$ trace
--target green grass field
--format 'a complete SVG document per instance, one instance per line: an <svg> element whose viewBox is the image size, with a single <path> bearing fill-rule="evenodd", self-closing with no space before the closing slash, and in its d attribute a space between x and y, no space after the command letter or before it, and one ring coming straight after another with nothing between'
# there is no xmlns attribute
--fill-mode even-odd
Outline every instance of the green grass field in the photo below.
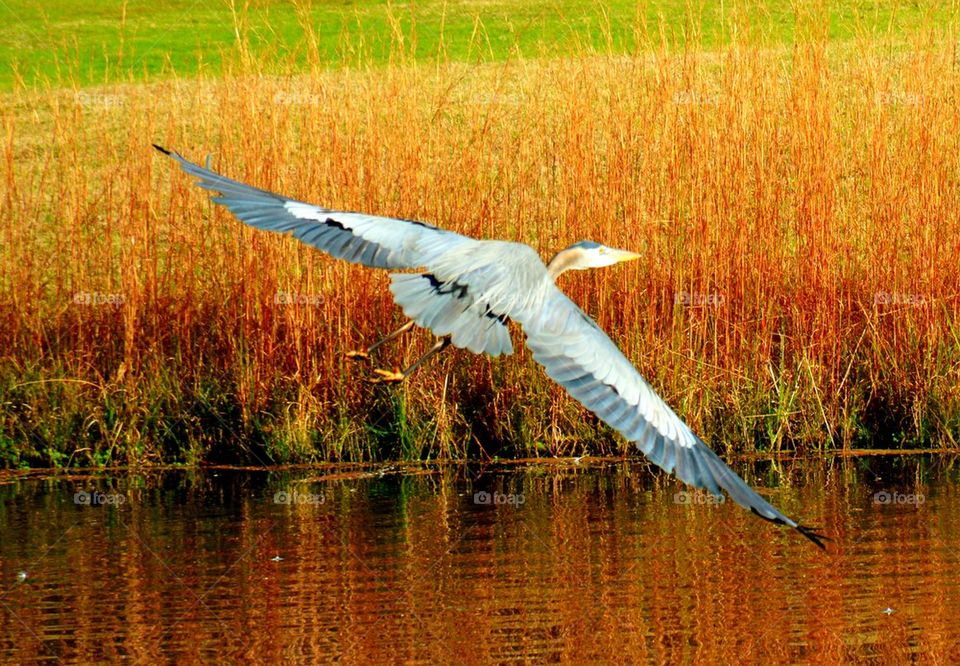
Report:
<svg viewBox="0 0 960 666"><path fill-rule="evenodd" d="M860 35L895 35L907 32L926 21L945 22L957 15L957 3L869 2L824 3L775 0L768 2L679 1L649 2L566 0L443 2L314 2L155 0L88 2L9 0L0 4L0 89L8 89L20 78L29 85L38 82L69 82L84 85L160 76L189 76L201 70L215 74L239 49L278 63L336 67L381 63L398 58L465 61L575 54L591 50L629 52L642 46L645 39L665 39L680 47L695 36L706 48L749 36L773 44L790 44L809 17L817 17L816 25L828 25L828 37L834 40Z"/></svg>

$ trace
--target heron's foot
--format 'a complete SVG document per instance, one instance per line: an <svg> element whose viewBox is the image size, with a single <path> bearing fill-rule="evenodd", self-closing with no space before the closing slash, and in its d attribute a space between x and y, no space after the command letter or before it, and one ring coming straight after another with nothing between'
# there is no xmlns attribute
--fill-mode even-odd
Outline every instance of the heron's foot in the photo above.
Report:
<svg viewBox="0 0 960 666"><path fill-rule="evenodd" d="M392 370L374 369L374 374L377 375L369 380L372 383L397 383L401 382L405 379L406 375L402 372L398 370Z"/></svg>
<svg viewBox="0 0 960 666"><path fill-rule="evenodd" d="M368 352L364 350L353 350L345 353L345 356L349 359L359 361L366 361L370 359L370 356Z"/></svg>

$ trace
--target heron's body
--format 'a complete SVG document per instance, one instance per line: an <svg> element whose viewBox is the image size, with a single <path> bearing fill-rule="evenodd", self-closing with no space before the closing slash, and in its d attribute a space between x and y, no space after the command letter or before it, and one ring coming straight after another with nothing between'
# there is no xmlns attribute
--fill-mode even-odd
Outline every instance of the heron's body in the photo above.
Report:
<svg viewBox="0 0 960 666"><path fill-rule="evenodd" d="M327 209L291 199L228 179L159 147L161 151L175 158L186 172L200 179L198 185L221 193L213 200L229 208L241 221L261 229L287 233L338 258L376 268L416 272L392 272L390 288L395 301L412 321L443 339L427 355L441 351L447 344L492 356L513 353L507 322L515 321L527 336L526 344L546 372L576 399L634 444L656 465L687 483L718 495L725 491L737 502L767 520L794 528L823 548L820 535L784 515L749 487L661 399L602 330L555 285L556 278L566 270L607 266L639 256L585 240L558 253L547 265L532 247L514 242L474 239L423 223ZM392 380L401 380L422 363L426 356L402 373L378 372ZM409 324L370 348L368 352L409 328Z"/></svg>
<svg viewBox="0 0 960 666"><path fill-rule="evenodd" d="M449 336L454 346L493 356L512 353L512 346L506 322L512 320L523 326L541 307L553 284L539 255L529 246L505 241L485 241L468 239L430 265L429 273L392 273L390 288L396 302L410 319L441 337Z"/></svg>

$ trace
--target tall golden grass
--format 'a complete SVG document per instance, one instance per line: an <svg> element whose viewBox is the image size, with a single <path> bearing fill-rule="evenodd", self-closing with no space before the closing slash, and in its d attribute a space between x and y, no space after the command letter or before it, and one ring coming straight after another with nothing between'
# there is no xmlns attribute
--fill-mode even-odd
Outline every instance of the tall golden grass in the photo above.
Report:
<svg viewBox="0 0 960 666"><path fill-rule="evenodd" d="M243 57L221 77L94 88L17 89L3 105L3 189L0 198L0 457L6 465L219 460L260 462L493 455L610 453L627 447L544 377L527 354L493 361L456 350L397 388L371 387L342 353L366 344L402 320L389 298L386 274L346 265L280 236L249 230L216 206L150 144L165 145L240 180L326 206L430 221L473 236L527 241L546 255L583 237L644 252L632 265L563 278L563 286L603 327L675 409L716 448L735 450L955 444L960 431L960 322L958 315L960 110L957 33L931 26L898 46L869 37L837 45L813 35L786 49L736 43L715 52L650 46L630 56L609 54L480 65L399 63L381 67L267 76L264 61ZM432 341L421 330L381 353L382 365L403 365Z"/></svg>

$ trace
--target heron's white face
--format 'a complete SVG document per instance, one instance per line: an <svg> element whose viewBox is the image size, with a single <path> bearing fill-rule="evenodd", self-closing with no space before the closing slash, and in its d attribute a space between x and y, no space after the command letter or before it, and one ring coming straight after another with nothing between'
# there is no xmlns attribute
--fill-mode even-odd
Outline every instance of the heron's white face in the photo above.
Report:
<svg viewBox="0 0 960 666"><path fill-rule="evenodd" d="M580 260L572 268L582 269L606 267L619 263L639 258L640 254L620 249L613 248L603 245L599 245L591 248L579 248L582 253Z"/></svg>
<svg viewBox="0 0 960 666"><path fill-rule="evenodd" d="M639 258L642 255L632 252L609 247L590 241L581 241L559 252L548 265L548 274L554 279L567 270L580 270L610 266L621 262Z"/></svg>

